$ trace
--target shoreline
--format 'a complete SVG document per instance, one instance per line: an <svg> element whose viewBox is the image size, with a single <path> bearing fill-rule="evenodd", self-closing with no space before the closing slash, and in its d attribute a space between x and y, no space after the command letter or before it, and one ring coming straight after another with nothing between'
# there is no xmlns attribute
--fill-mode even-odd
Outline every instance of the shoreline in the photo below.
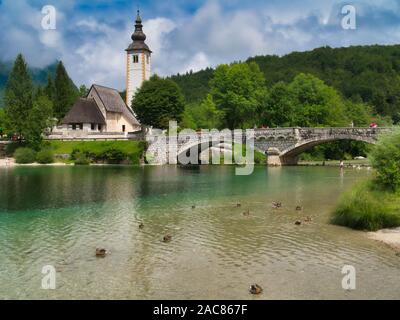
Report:
<svg viewBox="0 0 400 320"><path fill-rule="evenodd" d="M379 242L383 243L393 249L398 253L400 253L400 227L396 228L390 229L385 229L379 230L375 232L368 232L367 234L368 238Z"/></svg>

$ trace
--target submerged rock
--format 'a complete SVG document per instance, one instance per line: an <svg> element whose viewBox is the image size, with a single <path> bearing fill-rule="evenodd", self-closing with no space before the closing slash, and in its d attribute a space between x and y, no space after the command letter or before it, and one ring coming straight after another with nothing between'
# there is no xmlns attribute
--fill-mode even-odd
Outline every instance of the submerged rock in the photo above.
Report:
<svg viewBox="0 0 400 320"><path fill-rule="evenodd" d="M139 229L144 229L144 225L145 224L141 223L140 222Z"/></svg>
<svg viewBox="0 0 400 320"><path fill-rule="evenodd" d="M295 225L299 226L303 223L301 221L297 221L296 220Z"/></svg>

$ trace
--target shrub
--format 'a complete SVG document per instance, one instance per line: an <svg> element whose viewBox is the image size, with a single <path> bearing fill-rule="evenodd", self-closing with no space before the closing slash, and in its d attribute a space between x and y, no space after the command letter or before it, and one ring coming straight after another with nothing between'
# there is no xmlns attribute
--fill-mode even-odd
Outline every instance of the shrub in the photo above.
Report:
<svg viewBox="0 0 400 320"><path fill-rule="evenodd" d="M359 230L363 230L374 231L385 228L390 228L400 226L400 214L398 213L399 205L397 195L385 192L381 190L374 189L370 182L354 187L356 188L350 192L346 194L341 198L332 218L331 222L335 224L348 227Z"/></svg>
<svg viewBox="0 0 400 320"><path fill-rule="evenodd" d="M400 129L397 129L394 133L384 136L379 139L378 144L374 147L370 153L371 162L372 166L376 169L377 175L377 182L381 185L387 189L394 191L400 190Z"/></svg>
<svg viewBox="0 0 400 320"><path fill-rule="evenodd" d="M109 148L107 149L99 155L100 158L106 161L111 164L118 164L127 159L128 157L128 155L124 152L121 150L114 148Z"/></svg>
<svg viewBox="0 0 400 320"><path fill-rule="evenodd" d="M36 155L35 151L29 148L20 148L15 151L14 156L16 163L23 164L27 164L34 163L36 159Z"/></svg>
<svg viewBox="0 0 400 320"><path fill-rule="evenodd" d="M85 153L76 153L75 156L75 162L74 160L75 165L88 165L90 164L90 160Z"/></svg>
<svg viewBox="0 0 400 320"><path fill-rule="evenodd" d="M36 161L41 164L49 164L54 162L54 155L51 149L43 149L37 153L36 157Z"/></svg>

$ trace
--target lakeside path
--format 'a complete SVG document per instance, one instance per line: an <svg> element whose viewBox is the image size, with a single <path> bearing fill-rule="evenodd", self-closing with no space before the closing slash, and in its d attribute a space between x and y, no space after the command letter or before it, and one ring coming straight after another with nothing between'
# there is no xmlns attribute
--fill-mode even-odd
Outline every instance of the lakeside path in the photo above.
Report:
<svg viewBox="0 0 400 320"><path fill-rule="evenodd" d="M382 242L388 245L397 251L400 252L400 228L396 228L394 229L386 229L380 230L376 232L369 232L368 235L369 238L378 241Z"/></svg>

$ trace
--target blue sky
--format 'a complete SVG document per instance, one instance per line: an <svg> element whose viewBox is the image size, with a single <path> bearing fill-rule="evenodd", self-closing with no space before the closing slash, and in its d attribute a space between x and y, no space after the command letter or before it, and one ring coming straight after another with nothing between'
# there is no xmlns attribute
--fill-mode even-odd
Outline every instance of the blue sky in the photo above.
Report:
<svg viewBox="0 0 400 320"><path fill-rule="evenodd" d="M64 61L71 76L77 85L97 83L123 89L125 81L125 48L129 45L137 6L141 8L147 42L153 51L153 70L160 75L169 75L244 59L254 55L271 54L283 55L295 51L303 51L326 45L337 47L364 44L400 44L400 0L251 0L170 0L144 1L118 0L114 1L100 0L85 1L81 0L0 0L0 60L13 60L18 52L22 52L30 65L41 67L60 59ZM40 23L43 17L41 10L44 5L53 5L57 11L57 30L43 30ZM343 5L353 5L357 11L357 30L344 30L341 25Z"/></svg>

